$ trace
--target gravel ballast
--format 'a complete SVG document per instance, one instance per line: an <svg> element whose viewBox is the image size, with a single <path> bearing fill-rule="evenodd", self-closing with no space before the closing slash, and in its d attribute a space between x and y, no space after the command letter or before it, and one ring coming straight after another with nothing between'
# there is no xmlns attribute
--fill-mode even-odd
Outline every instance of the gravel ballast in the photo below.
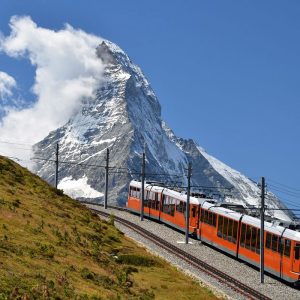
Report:
<svg viewBox="0 0 300 300"><path fill-rule="evenodd" d="M300 299L300 291L266 275L264 284L260 283L260 271L244 263L240 262L229 256L212 248L198 240L190 239L191 243L187 245L183 243L184 239L184 235L163 224L147 219L141 222L139 216L123 211L116 210L110 208L106 210L102 207L94 205L86 205L92 208L110 213L139 225L143 228L163 238L170 243L213 266L246 284L272 299L287 299L289 300ZM194 268L184 261L144 238L127 227L116 222L116 226L129 237L141 244L155 254L158 255L196 279L201 283L207 286L223 297L225 294L228 298L237 299L245 299L245 298L217 280Z"/></svg>

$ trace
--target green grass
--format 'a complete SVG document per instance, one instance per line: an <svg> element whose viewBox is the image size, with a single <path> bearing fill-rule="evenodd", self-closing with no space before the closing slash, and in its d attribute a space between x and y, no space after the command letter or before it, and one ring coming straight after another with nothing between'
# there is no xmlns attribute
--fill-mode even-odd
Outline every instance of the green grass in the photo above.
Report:
<svg viewBox="0 0 300 300"><path fill-rule="evenodd" d="M0 156L0 299L133 299L216 299L212 293L181 273L164 261L151 255L144 249L138 246L122 234L114 225L113 215L108 222L101 219L78 202L68 197L25 169L13 162Z"/></svg>

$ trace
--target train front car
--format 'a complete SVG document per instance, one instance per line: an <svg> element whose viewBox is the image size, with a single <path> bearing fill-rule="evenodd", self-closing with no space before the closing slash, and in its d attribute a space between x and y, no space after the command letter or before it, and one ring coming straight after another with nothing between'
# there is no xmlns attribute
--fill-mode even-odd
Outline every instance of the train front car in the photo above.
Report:
<svg viewBox="0 0 300 300"><path fill-rule="evenodd" d="M145 182L144 205L144 216L158 220L181 231L185 232L186 224L185 217L187 196L177 191L171 190L163 186L159 186L154 183L149 183ZM129 191L127 205L128 210L137 213L141 213L141 182L135 181L131 181L129 187ZM199 217L199 204L203 201L194 197L190 197L190 208L189 231L191 235L197 236L198 223Z"/></svg>
<svg viewBox="0 0 300 300"><path fill-rule="evenodd" d="M141 182L135 181L131 181L129 186L128 195L128 200L126 205L128 210L129 210L135 213L139 213L141 209L140 203L141 193Z"/></svg>

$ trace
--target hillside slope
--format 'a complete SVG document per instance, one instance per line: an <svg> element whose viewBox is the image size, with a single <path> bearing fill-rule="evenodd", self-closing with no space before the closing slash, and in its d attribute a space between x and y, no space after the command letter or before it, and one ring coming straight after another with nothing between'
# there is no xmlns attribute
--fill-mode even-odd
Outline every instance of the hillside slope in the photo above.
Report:
<svg viewBox="0 0 300 300"><path fill-rule="evenodd" d="M13 162L0 156L0 299L178 299L216 299L212 293L178 271L162 260L149 254L142 248L136 245L113 226L113 217L109 222L102 220L78 202L62 194L62 192L53 188L37 176Z"/></svg>

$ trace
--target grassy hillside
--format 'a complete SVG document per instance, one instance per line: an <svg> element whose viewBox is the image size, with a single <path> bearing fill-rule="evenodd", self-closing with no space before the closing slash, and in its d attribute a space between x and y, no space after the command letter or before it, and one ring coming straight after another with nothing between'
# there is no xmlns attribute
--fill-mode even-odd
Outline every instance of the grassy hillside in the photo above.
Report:
<svg viewBox="0 0 300 300"><path fill-rule="evenodd" d="M15 163L0 156L0 299L156 299L216 299L210 291L201 287L195 282L181 273L161 259L154 257L128 239L117 229L113 225L113 219L109 222L102 220L79 203L66 196L59 190L54 189L41 179Z"/></svg>

